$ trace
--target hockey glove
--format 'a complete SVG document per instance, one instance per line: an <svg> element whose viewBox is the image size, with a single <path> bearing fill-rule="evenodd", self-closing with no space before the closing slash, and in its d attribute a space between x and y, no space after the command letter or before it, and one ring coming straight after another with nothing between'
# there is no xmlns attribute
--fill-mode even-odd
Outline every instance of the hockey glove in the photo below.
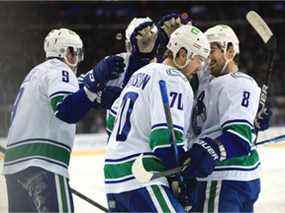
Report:
<svg viewBox="0 0 285 213"><path fill-rule="evenodd" d="M194 190L196 186L196 182L197 182L195 178L186 179L185 177L182 184L178 181L177 176L169 176L171 177L167 177L168 182L171 187L172 192L174 195L180 202L187 212L189 212L189 210L191 210L194 199Z"/></svg>
<svg viewBox="0 0 285 213"><path fill-rule="evenodd" d="M136 26L136 28L132 34L130 39L131 43L131 49L132 54L137 55L141 57L148 58L153 58L154 56L155 47L157 36L157 28L152 21L151 21L140 24L137 28Z"/></svg>
<svg viewBox="0 0 285 213"><path fill-rule="evenodd" d="M180 15L176 13L172 13L164 16L159 20L157 26L158 24L159 29L162 30L166 37L167 36L169 38L172 32L173 32L182 25L180 17Z"/></svg>
<svg viewBox="0 0 285 213"><path fill-rule="evenodd" d="M152 58L145 58L141 55L139 55L131 54L129 58L129 62L126 70L123 82L123 87L127 84L130 78L134 72L146 65L150 63L151 59Z"/></svg>
<svg viewBox="0 0 285 213"><path fill-rule="evenodd" d="M104 58L93 68L93 70L89 71L87 75L85 76L84 81L85 87L90 91L94 93L96 93L100 91L104 88L106 83L110 80L112 80L118 78L123 71L125 66L123 57L118 56L115 55Z"/></svg>
<svg viewBox="0 0 285 213"><path fill-rule="evenodd" d="M122 90L122 88L113 86L108 86L103 90L101 98L101 106L106 109L110 109L115 100L119 97Z"/></svg>
<svg viewBox="0 0 285 213"><path fill-rule="evenodd" d="M255 130L259 131L263 131L269 128L270 120L272 116L272 113L270 104L265 105L265 107L264 108L262 104L259 104L258 110L254 124L255 128Z"/></svg>
<svg viewBox="0 0 285 213"><path fill-rule="evenodd" d="M159 20L157 24L158 28L158 40L156 57L157 57L160 62L162 59L162 57L166 49L167 43L168 45L169 38L172 32L173 32L182 25L180 17L180 15L176 13L172 13L164 16Z"/></svg>
<svg viewBox="0 0 285 213"><path fill-rule="evenodd" d="M212 173L220 157L219 145L213 140L209 138L205 138L201 139L192 146L190 150L185 153L185 156L182 157L182 165L186 163L187 162L191 161L190 165L186 166L183 170L183 174L187 177L202 177L200 178L206 177Z"/></svg>

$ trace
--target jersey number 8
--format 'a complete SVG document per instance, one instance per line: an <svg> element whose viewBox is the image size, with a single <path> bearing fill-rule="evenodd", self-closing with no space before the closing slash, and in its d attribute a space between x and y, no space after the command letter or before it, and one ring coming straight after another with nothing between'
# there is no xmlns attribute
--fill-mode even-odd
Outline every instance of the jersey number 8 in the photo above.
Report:
<svg viewBox="0 0 285 213"><path fill-rule="evenodd" d="M247 107L248 107L249 103L250 92L246 91L244 91L243 94L243 98L241 104L242 106Z"/></svg>

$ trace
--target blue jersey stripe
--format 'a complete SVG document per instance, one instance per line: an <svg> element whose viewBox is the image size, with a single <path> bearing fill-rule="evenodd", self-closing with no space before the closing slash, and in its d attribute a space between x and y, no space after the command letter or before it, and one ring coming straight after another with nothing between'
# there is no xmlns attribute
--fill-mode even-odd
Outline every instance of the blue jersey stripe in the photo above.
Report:
<svg viewBox="0 0 285 213"><path fill-rule="evenodd" d="M230 120L223 123L222 126L223 127L228 124L231 123L246 123L252 127L253 129L253 125L248 121L246 120L236 119L234 120Z"/></svg>
<svg viewBox="0 0 285 213"><path fill-rule="evenodd" d="M31 160L36 159L42 160L53 164L56 164L63 167L67 169L68 167L68 166L64 164L60 164L60 163L50 160L46 159L47 158L35 157L31 157L31 158L20 160L20 159L14 162L6 162L5 161L4 166L9 166L23 162Z"/></svg>
<svg viewBox="0 0 285 213"><path fill-rule="evenodd" d="M106 184L119 183L134 179L136 178L133 176L132 177L124 178L126 179L116 180L111 180L113 181L109 180L107 181L106 179L105 182Z"/></svg>
<svg viewBox="0 0 285 213"><path fill-rule="evenodd" d="M115 115L117 115L117 112L111 108L110 111Z"/></svg>
<svg viewBox="0 0 285 213"><path fill-rule="evenodd" d="M145 152L147 153L139 153L128 156L118 159L105 159L105 162L118 162L130 159L138 156L142 154L145 156L155 156L154 153L150 152Z"/></svg>
<svg viewBox="0 0 285 213"><path fill-rule="evenodd" d="M151 127L151 129L153 129L159 127L168 127L167 123L158 123L160 124L156 124ZM173 127L182 131L184 131L184 128L180 126L174 124Z"/></svg>

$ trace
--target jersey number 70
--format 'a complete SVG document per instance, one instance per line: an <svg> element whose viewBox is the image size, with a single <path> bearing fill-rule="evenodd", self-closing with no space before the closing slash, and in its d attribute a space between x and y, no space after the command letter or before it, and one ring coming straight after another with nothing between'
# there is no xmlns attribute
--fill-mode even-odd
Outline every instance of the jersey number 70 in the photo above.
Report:
<svg viewBox="0 0 285 213"><path fill-rule="evenodd" d="M120 112L118 120L119 124L116 136L116 140L119 141L125 141L127 138L131 128L130 117L133 110L134 104L138 97L138 94L134 92L129 92L125 94L123 98Z"/></svg>

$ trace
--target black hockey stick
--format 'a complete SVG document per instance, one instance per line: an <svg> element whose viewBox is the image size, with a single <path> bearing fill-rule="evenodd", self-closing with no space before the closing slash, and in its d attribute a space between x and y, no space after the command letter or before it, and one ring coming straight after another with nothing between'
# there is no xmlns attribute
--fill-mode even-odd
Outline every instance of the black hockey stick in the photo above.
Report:
<svg viewBox="0 0 285 213"><path fill-rule="evenodd" d="M186 187L181 172L183 167L179 167L162 172L154 173L146 171L143 165L142 161L143 155L140 155L135 161L132 167L132 171L135 177L139 182L144 183L145 183L158 178L168 176L175 175L177 180L178 180L178 184L181 189L181 193L186 191ZM180 163L179 162L178 150L176 142L176 138L173 126L172 116L171 115L167 90L166 83L164 80L160 80L159 83L161 96L163 104L165 116L166 118L168 129L170 133L170 143L173 149L173 153L175 157L176 165L177 167ZM189 199L185 197L189 195L185 194L184 196L185 196L183 200L185 209L187 210L191 208L191 205L188 203Z"/></svg>
<svg viewBox="0 0 285 213"><path fill-rule="evenodd" d="M153 172L147 171L143 167L140 169L144 169L145 171L141 171L140 170L141 174L145 174L148 178L147 178L143 181L145 182L157 179L163 177L167 177L172 176L180 172L186 167L191 164L190 163L189 161L188 163L178 167L160 172ZM269 139L257 142L255 145L256 146L264 145L269 144L274 144L282 142L285 142L285 135L280 135Z"/></svg>
<svg viewBox="0 0 285 213"><path fill-rule="evenodd" d="M167 124L169 132L170 132L170 143L173 148L176 163L177 167L179 165L178 152L176 141L176 139L174 131L172 118L169 105L168 92L167 94L166 82L160 79L159 83L161 96L162 100ZM136 159L132 167L132 172L137 180L142 183L146 183L154 179L156 179L163 176L170 176L168 175L163 172L163 175L158 175L157 177L157 173L149 172L151 171L146 171L143 165L142 158L143 160L143 154L136 158ZM172 169L170 172L170 175L175 174L180 172L181 170L176 168L172 173ZM180 181L182 177L179 173L177 179Z"/></svg>
<svg viewBox="0 0 285 213"><path fill-rule="evenodd" d="M262 87L260 96L259 105L261 105L261 108L256 116L255 123L256 128L260 128L259 124L256 120L262 118L262 114L265 112L267 99L268 99L269 91L273 70L274 63L277 47L277 42L276 38L268 26L262 18L254 11L249 11L246 16L247 20L259 35L262 39L267 49L267 64L268 64L266 72L266 78L264 79L262 83Z"/></svg>
<svg viewBox="0 0 285 213"><path fill-rule="evenodd" d="M108 209L105 207L96 202L83 194L76 190L70 187L71 192L77 196L91 204L96 207L105 212L108 212Z"/></svg>

